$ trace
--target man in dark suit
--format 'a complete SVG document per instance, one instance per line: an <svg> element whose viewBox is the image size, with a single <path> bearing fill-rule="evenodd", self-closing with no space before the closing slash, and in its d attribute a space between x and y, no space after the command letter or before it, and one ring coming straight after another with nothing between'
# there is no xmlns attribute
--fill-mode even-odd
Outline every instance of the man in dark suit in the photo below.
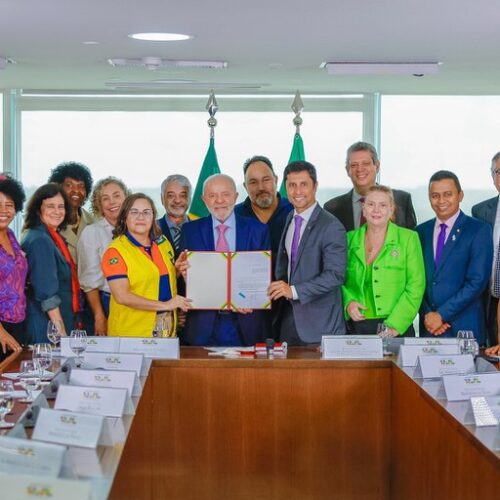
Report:
<svg viewBox="0 0 500 500"><path fill-rule="evenodd" d="M187 212L191 201L192 187L188 178L180 174L175 174L167 177L161 184L161 200L165 210L165 215L156 221L162 232L170 242L174 251L176 259L179 255L180 249L180 236L182 225L191 220Z"/></svg>
<svg viewBox="0 0 500 500"><path fill-rule="evenodd" d="M366 142L356 142L348 148L346 158L346 171L353 184L353 189L345 194L334 198L325 203L324 208L341 221L347 231L357 229L365 222L362 213L362 204L368 189L376 183L376 178L380 168L380 164L377 152L373 145ZM414 229L416 225L416 218L410 194L404 191L393 189L394 198L396 207L395 216L396 224L407 228Z"/></svg>
<svg viewBox="0 0 500 500"><path fill-rule="evenodd" d="M252 218L242 217L234 213L234 207L238 194L233 179L227 175L217 174L208 178L204 184L202 197L211 215L183 225L181 235L181 249L192 251L235 251L270 250L270 240L267 226ZM186 328L181 340L189 345L250 346L265 339L269 335L270 311L237 312L200 310L190 310L187 314Z"/></svg>
<svg viewBox="0 0 500 500"><path fill-rule="evenodd" d="M341 287L344 281L346 266L346 233L339 220L321 208L316 201L317 180L315 167L307 161L298 161L290 163L285 169L284 175L288 198L294 207L294 211L289 214L280 243L276 264L276 281L272 282L269 288L269 296L273 301L283 297L287 300L279 321L279 339L292 345L302 345L319 344L323 335L334 334L345 334L345 326L342 302Z"/></svg>
<svg viewBox="0 0 500 500"><path fill-rule="evenodd" d="M442 170L434 173L429 182L429 200L437 217L422 224L417 227L423 250L426 276L426 287L420 311L420 336L431 336L456 337L459 330L471 330L480 344L485 342L485 326L482 301L482 295L488 283L491 271L492 253L492 234L490 226L476 219L465 215L460 209L463 193L458 178L454 173Z"/></svg>
<svg viewBox="0 0 500 500"><path fill-rule="evenodd" d="M487 223L492 227L493 233L493 260L491 274L490 285L484 295L484 300L487 320L488 342L490 346L500 343L498 336L497 313L499 299L498 294L500 283L495 283L495 272L498 262L500 266L499 258L500 220L500 210L498 210L498 205L499 195L479 203L472 207L472 216ZM496 189L500 192L500 152L497 152L491 160L491 175Z"/></svg>

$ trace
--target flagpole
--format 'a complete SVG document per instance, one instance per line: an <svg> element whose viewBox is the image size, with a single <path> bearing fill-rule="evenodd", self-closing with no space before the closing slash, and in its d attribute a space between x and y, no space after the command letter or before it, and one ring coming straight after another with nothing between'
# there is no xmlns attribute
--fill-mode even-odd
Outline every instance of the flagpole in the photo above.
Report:
<svg viewBox="0 0 500 500"><path fill-rule="evenodd" d="M294 100L291 107L295 114L295 116L293 119L293 123L296 128L296 134L300 134L300 127L303 122L301 115L302 110L303 112L304 106L299 90L297 90L295 96Z"/></svg>
<svg viewBox="0 0 500 500"><path fill-rule="evenodd" d="M215 115L218 110L218 105L217 101L215 97L214 90L210 92L209 98L206 105L206 109L209 113L210 117L207 122L207 123L210 128L210 139L214 139L214 131L217 124L217 120L215 117Z"/></svg>

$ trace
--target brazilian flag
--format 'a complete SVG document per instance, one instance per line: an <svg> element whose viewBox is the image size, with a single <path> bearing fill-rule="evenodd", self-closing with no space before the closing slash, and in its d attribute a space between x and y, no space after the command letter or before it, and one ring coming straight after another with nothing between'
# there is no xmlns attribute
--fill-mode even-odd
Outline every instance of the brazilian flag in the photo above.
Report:
<svg viewBox="0 0 500 500"><path fill-rule="evenodd" d="M295 161L305 161L305 155L303 141L300 133L295 133L291 153L289 158L288 163ZM279 192L282 197L287 197L286 189L285 184L285 180L283 177Z"/></svg>
<svg viewBox="0 0 500 500"><path fill-rule="evenodd" d="M207 216L209 213L201 197L203 193L203 185L206 179L212 175L220 173L214 142L214 138L212 137L203 163L193 196L190 208L190 214L193 218L197 218Z"/></svg>

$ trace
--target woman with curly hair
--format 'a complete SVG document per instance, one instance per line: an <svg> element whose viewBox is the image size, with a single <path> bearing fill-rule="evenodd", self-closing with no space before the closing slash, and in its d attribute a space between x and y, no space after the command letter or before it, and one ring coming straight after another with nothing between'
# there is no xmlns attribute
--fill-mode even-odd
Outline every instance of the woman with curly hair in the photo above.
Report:
<svg viewBox="0 0 500 500"><path fill-rule="evenodd" d="M26 299L24 290L28 266L27 261L13 232L9 227L15 216L22 209L25 198L25 194L21 184L7 175L0 174L0 347L4 354L8 350L21 350L20 343L24 343L25 334Z"/></svg>

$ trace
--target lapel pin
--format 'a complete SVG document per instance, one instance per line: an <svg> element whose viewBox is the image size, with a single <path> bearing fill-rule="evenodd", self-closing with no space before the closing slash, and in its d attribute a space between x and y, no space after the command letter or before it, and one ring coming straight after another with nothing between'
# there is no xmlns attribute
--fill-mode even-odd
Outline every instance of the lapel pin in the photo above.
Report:
<svg viewBox="0 0 500 500"><path fill-rule="evenodd" d="M456 236L454 235L452 235L452 241L455 241L456 240Z"/></svg>
<svg viewBox="0 0 500 500"><path fill-rule="evenodd" d="M391 253L391 255L394 259L395 258L399 257L399 252L397 250L393 250Z"/></svg>

